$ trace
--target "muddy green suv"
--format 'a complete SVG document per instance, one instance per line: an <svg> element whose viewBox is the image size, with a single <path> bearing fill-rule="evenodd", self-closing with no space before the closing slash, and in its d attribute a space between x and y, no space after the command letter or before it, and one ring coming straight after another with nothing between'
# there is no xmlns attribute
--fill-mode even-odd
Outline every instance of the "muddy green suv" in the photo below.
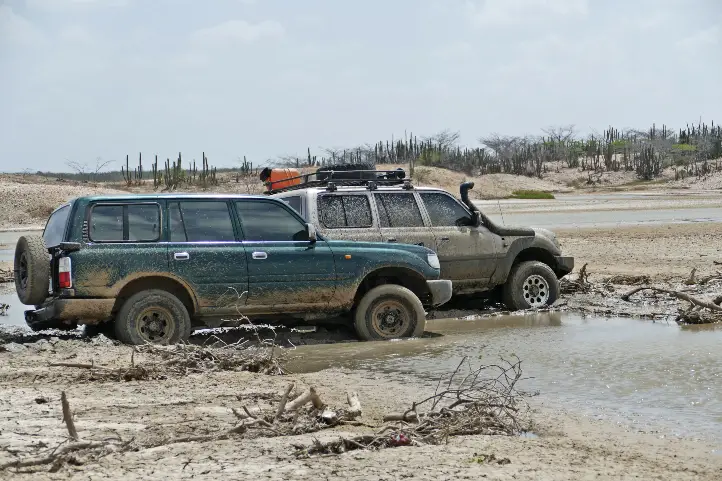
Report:
<svg viewBox="0 0 722 481"><path fill-rule="evenodd" d="M452 283L441 279L438 257L432 250L418 246L327 239L282 201L261 196L180 194L79 197L53 211L41 236L22 236L18 241L15 254L16 290L22 303L36 306L25 313L26 322L32 329L75 328L78 324L99 325L125 343L173 343L186 340L197 328L236 326L248 319L285 323L310 323L334 320L352 323L361 340L377 340L421 335L425 326L425 309L441 305L451 298Z"/></svg>
<svg viewBox="0 0 722 481"><path fill-rule="evenodd" d="M316 173L303 175L294 180L282 179L283 187L275 189L273 183L267 183L268 194L289 204L318 229L326 238L421 245L433 249L439 255L442 278L453 280L453 294L491 297L502 302L511 310L543 308L554 303L559 295L559 279L573 270L574 258L563 254L555 234L545 229L497 225L478 209L469 198L468 192L475 184L468 182L460 185L460 200L442 189L414 186L403 171L352 170L353 166L319 168Z"/></svg>

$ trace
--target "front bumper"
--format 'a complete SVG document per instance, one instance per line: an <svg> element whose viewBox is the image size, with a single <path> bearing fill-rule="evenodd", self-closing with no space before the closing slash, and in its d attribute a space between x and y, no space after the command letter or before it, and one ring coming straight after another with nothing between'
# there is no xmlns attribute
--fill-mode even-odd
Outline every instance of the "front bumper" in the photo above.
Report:
<svg viewBox="0 0 722 481"><path fill-rule="evenodd" d="M574 266L574 257L568 256L555 256L556 266L555 272L558 278L561 278L568 274L573 270Z"/></svg>
<svg viewBox="0 0 722 481"><path fill-rule="evenodd" d="M95 324L105 320L111 317L115 299L70 299L55 298L47 300L39 309L24 311L26 324L32 329L41 328L50 328L57 324L57 328L62 325L80 321L87 324Z"/></svg>
<svg viewBox="0 0 722 481"><path fill-rule="evenodd" d="M452 280L434 280L426 282L431 294L431 304L433 308L444 304L450 300L452 296Z"/></svg>

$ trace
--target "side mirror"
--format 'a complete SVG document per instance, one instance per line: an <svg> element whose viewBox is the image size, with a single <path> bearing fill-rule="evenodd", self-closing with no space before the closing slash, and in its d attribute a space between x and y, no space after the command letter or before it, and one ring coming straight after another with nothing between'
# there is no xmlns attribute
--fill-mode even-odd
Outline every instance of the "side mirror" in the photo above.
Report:
<svg viewBox="0 0 722 481"><path fill-rule="evenodd" d="M482 225L482 218L481 214L478 210L474 210L473 213L472 224L473 222L474 227L478 227Z"/></svg>
<svg viewBox="0 0 722 481"><path fill-rule="evenodd" d="M308 236L308 238L309 242L314 243L318 240L317 239L316 229L314 225L310 223L306 223L306 229Z"/></svg>

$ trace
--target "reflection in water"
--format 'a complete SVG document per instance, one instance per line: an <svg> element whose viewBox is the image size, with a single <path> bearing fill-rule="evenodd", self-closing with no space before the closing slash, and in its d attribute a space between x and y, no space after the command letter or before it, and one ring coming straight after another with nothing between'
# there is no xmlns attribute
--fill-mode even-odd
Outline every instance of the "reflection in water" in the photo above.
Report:
<svg viewBox="0 0 722 481"><path fill-rule="evenodd" d="M519 387L525 391L539 391L541 399L595 415L615 418L626 423L662 425L679 434L708 436L722 441L722 357L717 354L722 337L722 326L688 326L681 328L675 324L617 318L604 319L555 313L526 316L504 316L472 320L450 320L430 321L427 330L442 335L394 342L362 343L303 347L294 352L296 368L308 371L330 366L388 373L395 376L414 377L421 383L429 385L454 369L463 356L468 356L476 363L494 362L501 356L517 355L522 361L525 380Z"/></svg>

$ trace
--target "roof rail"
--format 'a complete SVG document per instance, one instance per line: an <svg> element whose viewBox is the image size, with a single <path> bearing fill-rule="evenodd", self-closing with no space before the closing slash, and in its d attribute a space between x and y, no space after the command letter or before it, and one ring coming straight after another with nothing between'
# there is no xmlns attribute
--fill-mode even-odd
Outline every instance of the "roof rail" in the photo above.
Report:
<svg viewBox="0 0 722 481"><path fill-rule="evenodd" d="M317 172L290 177L277 180L264 182L267 195L313 187L324 187L333 192L338 186L362 186L374 191L378 186L397 185L403 184L405 189L411 188L411 179L406 177L404 169L399 168L395 170L337 170L321 167ZM273 188L278 184L282 183L283 187Z"/></svg>

